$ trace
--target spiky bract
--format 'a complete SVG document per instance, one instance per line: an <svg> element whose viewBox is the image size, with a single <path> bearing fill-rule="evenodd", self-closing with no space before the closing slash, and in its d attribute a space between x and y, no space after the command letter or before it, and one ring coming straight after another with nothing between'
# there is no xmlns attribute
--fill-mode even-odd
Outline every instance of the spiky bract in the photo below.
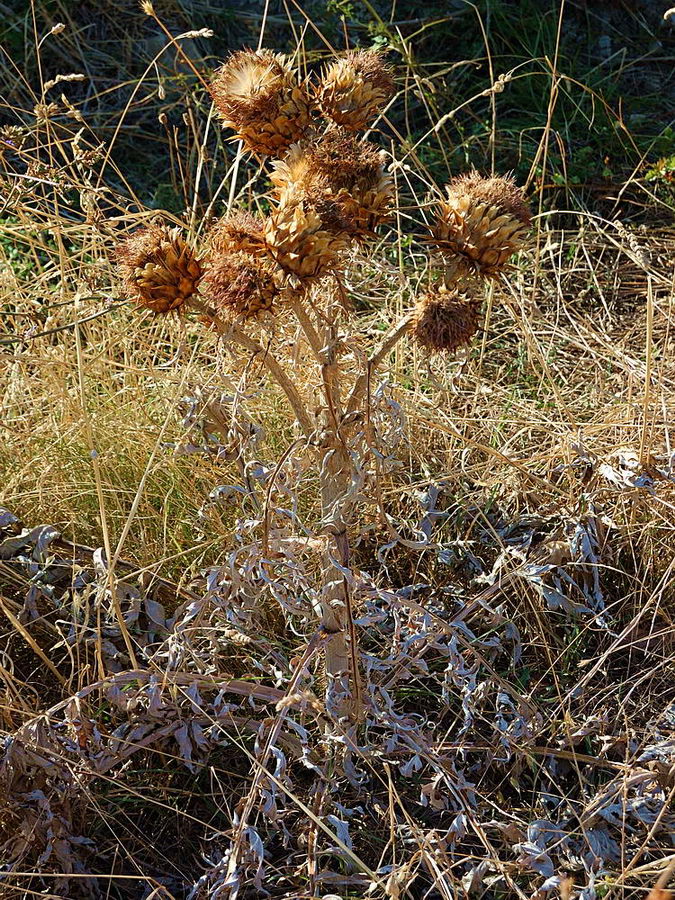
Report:
<svg viewBox="0 0 675 900"><path fill-rule="evenodd" d="M350 51L342 58L331 63L324 72L317 91L317 102L322 113L339 125L353 131L364 130L384 108L393 95L395 89L391 71L380 51Z"/></svg>
<svg viewBox="0 0 675 900"><path fill-rule="evenodd" d="M461 347L469 344L479 328L480 318L480 302L467 295L441 287L428 292L419 299L416 305L411 330L414 339L427 350L439 352L454 352Z"/></svg>
<svg viewBox="0 0 675 900"><path fill-rule="evenodd" d="M530 210L522 192L511 178L501 177L486 178L475 172L454 178L447 187L447 200L442 201L433 231L434 243L446 254L453 269L459 273L477 274L493 279L504 269L510 257L524 245L530 222Z"/></svg>
<svg viewBox="0 0 675 900"><path fill-rule="evenodd" d="M202 293L219 311L228 314L249 318L261 312L271 310L279 292L274 279L274 267L270 260L241 251L233 251L212 256L206 268L201 287Z"/></svg>
<svg viewBox="0 0 675 900"><path fill-rule="evenodd" d="M371 234L375 228L390 216L393 199L393 179L385 172L386 154L367 142L360 140L343 128L333 128L324 134L292 145L284 159L276 162L270 177L279 193L295 185L307 189L315 186L330 192L350 223L354 236L362 237Z"/></svg>
<svg viewBox="0 0 675 900"><path fill-rule="evenodd" d="M340 255L350 244L350 224L344 217L341 208L329 192L314 188L306 190L299 186L292 186L281 193L278 206L266 221L265 237L269 253L286 274L290 286L296 288L305 286L337 269L340 261Z"/></svg>
<svg viewBox="0 0 675 900"><path fill-rule="evenodd" d="M214 224L208 233L208 244L211 255L226 254L234 252L244 252L257 256L267 253L264 238L264 223L262 219L246 211L236 211L223 217Z"/></svg>
<svg viewBox="0 0 675 900"><path fill-rule="evenodd" d="M243 50L234 53L214 75L211 82L211 92L215 106L225 126L234 130L250 152L274 157L281 156L292 143L300 139L310 123L310 103L308 94L284 56L268 50Z"/></svg>
<svg viewBox="0 0 675 900"><path fill-rule="evenodd" d="M124 241L117 250L116 256L126 295L140 305L158 313L166 313L179 308L196 292L203 273L203 267L195 252L184 239L179 227L171 228L157 223L139 229Z"/></svg>

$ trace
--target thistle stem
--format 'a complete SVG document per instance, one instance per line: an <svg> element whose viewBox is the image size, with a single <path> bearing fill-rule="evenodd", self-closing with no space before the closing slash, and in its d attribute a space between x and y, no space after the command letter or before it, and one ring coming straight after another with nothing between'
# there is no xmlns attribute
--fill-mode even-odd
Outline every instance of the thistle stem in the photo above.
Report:
<svg viewBox="0 0 675 900"><path fill-rule="evenodd" d="M368 360L366 370L356 381L349 398L347 405L347 412L351 413L356 410L363 396L367 391L370 376L372 371L377 368L384 358L393 348L409 329L413 318L413 312L409 312L389 331L377 349Z"/></svg>
<svg viewBox="0 0 675 900"><path fill-rule="evenodd" d="M294 297L290 304L306 337L308 343L319 365L323 365L326 361L324 352L323 352L321 339L308 314L301 301L298 297Z"/></svg>
<svg viewBox="0 0 675 900"><path fill-rule="evenodd" d="M215 310L200 301L192 299L190 303L191 308L207 316L213 322L220 335L236 342L241 346L260 358L263 364L284 392L306 437L309 439L315 430L306 411L306 404L303 400L296 386L273 355L233 323L225 323Z"/></svg>

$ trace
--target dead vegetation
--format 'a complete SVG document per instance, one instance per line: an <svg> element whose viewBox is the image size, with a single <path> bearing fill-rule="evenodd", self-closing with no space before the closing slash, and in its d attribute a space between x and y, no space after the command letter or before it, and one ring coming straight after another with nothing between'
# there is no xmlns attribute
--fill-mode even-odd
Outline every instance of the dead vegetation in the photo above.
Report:
<svg viewBox="0 0 675 900"><path fill-rule="evenodd" d="M344 434L350 458L349 557L335 559L351 604L350 645L357 650L361 713L355 722L341 714L323 659L331 635L317 626L325 599L326 531L318 466L307 453L308 440L269 364L273 357L300 388L304 419L310 430L328 414L311 343L291 307L246 322L236 343L190 314L159 317L124 300L111 258L123 238L158 215L130 185L116 147L130 118L158 132L155 165L169 165L186 207L162 216L202 247L210 223L230 209L269 210L256 163L225 147L191 65L207 84L210 65L189 48L204 35L169 42L171 62L140 80L101 131L100 113L115 109L101 97L52 100L60 91L24 83L12 101L18 131L2 131L1 374L0 651L2 897L230 898L234 897L537 898L641 897L648 888L666 892L673 865L675 728L672 684L675 455L672 443L674 234L665 204L637 176L617 189L649 204L642 224L611 209L538 210L529 246L508 274L485 287L481 330L455 357L432 354L408 338L384 348L381 368L364 380L368 356L438 278L438 261L417 235L431 222L432 175L412 142L399 148L385 119L378 124L394 177L394 217L376 242L351 254L342 287L318 287L338 348L338 377L361 398ZM183 92L185 118L160 140L163 82ZM191 30L173 9L156 4L156 34ZM532 166L535 200L546 181Z"/></svg>

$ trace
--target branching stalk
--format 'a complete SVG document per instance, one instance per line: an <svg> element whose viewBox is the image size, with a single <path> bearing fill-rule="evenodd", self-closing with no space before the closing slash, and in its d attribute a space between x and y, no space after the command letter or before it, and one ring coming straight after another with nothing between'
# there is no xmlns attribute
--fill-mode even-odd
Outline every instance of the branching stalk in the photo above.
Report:
<svg viewBox="0 0 675 900"><path fill-rule="evenodd" d="M356 410L367 390L371 374L406 333L410 327L413 317L413 312L409 312L389 331L379 346L368 360L366 372L359 376L350 395L347 405L347 412L351 413Z"/></svg>
<svg viewBox="0 0 675 900"><path fill-rule="evenodd" d="M215 310L200 301L193 299L190 304L193 309L207 316L213 323L220 334L235 342L260 358L263 364L286 395L295 414L296 418L306 437L310 438L314 431L314 427L306 411L306 405L297 388L276 359L272 354L234 324L224 322Z"/></svg>

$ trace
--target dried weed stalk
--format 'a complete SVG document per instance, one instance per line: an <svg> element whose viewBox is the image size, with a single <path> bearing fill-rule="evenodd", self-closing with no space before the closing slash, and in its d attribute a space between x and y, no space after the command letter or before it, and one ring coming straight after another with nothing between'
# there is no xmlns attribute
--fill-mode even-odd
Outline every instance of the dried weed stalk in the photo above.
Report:
<svg viewBox="0 0 675 900"><path fill-rule="evenodd" d="M325 403L311 422L299 390L265 350L269 371L288 396L306 438L308 452L320 474L321 517L325 544L320 625L328 636L325 651L329 706L344 721L360 721L364 705L349 578L352 548L348 522L353 515L362 478L362 459L370 453L372 439L359 436L362 405L373 373L413 323L413 337L427 350L452 352L470 343L479 325L480 284L463 281L471 296L457 294L453 285L465 275L496 277L523 242L530 214L521 192L508 178L483 178L476 173L451 181L434 230L434 240L445 258L446 289L427 291L367 361L367 380L357 379L349 395L339 357L353 341L348 333L338 337L339 309L332 300L328 279L339 279L350 248L365 243L392 214L393 179L386 169L386 154L370 141L355 134L382 112L394 89L391 70L378 52L351 52L325 69L315 95L324 120L309 121L302 82L285 59L268 51L234 53L212 80L213 99L226 127L234 129L251 151L279 158L272 164L272 208L264 220L243 212L225 218L212 229L203 262L199 263L200 291L209 308L192 296L199 282L178 280L180 296L155 311L167 312L190 300L227 339L236 331L238 343L253 345L242 324L267 312L278 316L285 307L294 314L313 358ZM156 291L150 280L166 278L178 265L141 265L132 254L147 238L133 235L121 251L127 290Z"/></svg>

